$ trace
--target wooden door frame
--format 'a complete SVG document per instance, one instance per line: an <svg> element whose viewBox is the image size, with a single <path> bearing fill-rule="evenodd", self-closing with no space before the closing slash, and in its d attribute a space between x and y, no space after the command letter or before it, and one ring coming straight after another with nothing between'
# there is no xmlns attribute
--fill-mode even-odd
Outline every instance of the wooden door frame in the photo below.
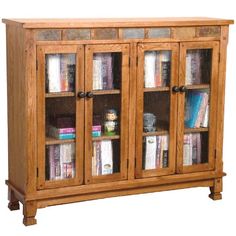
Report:
<svg viewBox="0 0 236 236"><path fill-rule="evenodd" d="M38 112L37 121L37 130L38 135L37 144L37 164L38 168L37 189L53 188L66 186L79 185L83 183L83 169L84 147L84 129L83 125L84 121L84 100L80 99L77 99L77 95L78 91L84 91L84 47L81 45L47 45L45 46L37 46L37 61L38 65L37 76L37 114ZM75 178L71 179L58 180L54 181L45 181L45 150L46 146L45 129L45 115L46 109L45 94L45 55L52 53L76 53L76 71L75 92L76 108L75 106L76 118L76 137L75 141L76 149L75 147L76 153L75 155L76 159L76 174Z"/></svg>
<svg viewBox="0 0 236 236"><path fill-rule="evenodd" d="M215 167L215 153L216 145L215 147L216 137L216 125L217 103L217 84L218 78L219 56L219 41L211 41L209 42L188 42L180 43L180 50L179 73L179 86L185 86L185 78L186 56L186 51L189 49L212 49L212 66L211 70L210 93L209 127L208 136L209 134L208 153L208 163L204 163L195 165L187 166L183 166L183 151L184 129L184 120L185 110L184 106L185 102L185 93L179 93L178 100L178 128L177 135L178 133L177 142L177 173L189 173L193 172L202 171L213 170Z"/></svg>
<svg viewBox="0 0 236 236"><path fill-rule="evenodd" d="M136 102L137 100L136 111L136 163L135 174L136 178L152 177L157 176L173 174L175 173L175 169L176 151L176 131L177 119L176 121L177 113L177 94L172 92L172 87L178 85L178 70L179 48L179 43L138 43L138 57L137 80L137 95ZM168 168L159 168L152 170L142 170L142 155L143 123L143 113L144 91L144 56L145 51L152 51L154 50L156 51L161 50L172 50L171 59L171 78L169 90L170 102L170 109L169 114L170 118L169 131L169 160Z"/></svg>
<svg viewBox="0 0 236 236"><path fill-rule="evenodd" d="M91 45L89 44L85 46L85 92L92 91L92 73L93 53L122 52L122 77L121 90L120 92L121 98L120 139L120 172L108 175L92 176L92 136L92 119L93 103L93 99L86 99L85 104L85 167L84 165L85 173L85 184L100 183L105 182L109 182L127 179L127 175L128 167L127 169L128 157L128 140L129 116L128 112L129 98L129 52L130 44L103 44Z"/></svg>

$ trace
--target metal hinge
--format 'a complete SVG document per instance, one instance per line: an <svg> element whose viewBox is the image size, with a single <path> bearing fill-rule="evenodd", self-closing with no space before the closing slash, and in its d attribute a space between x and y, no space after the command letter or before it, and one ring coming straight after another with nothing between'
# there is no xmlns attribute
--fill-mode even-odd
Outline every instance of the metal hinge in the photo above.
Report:
<svg viewBox="0 0 236 236"><path fill-rule="evenodd" d="M220 51L218 57L218 61L220 64L220 62L221 58L220 60L221 56Z"/></svg>
<svg viewBox="0 0 236 236"><path fill-rule="evenodd" d="M38 70L38 60L36 60L36 70Z"/></svg>
<svg viewBox="0 0 236 236"><path fill-rule="evenodd" d="M127 159L127 170L129 167L129 159Z"/></svg>
<svg viewBox="0 0 236 236"><path fill-rule="evenodd" d="M131 64L131 57L129 57L129 68Z"/></svg>
<svg viewBox="0 0 236 236"><path fill-rule="evenodd" d="M37 167L36 171L36 175L38 178L39 174L39 171Z"/></svg>
<svg viewBox="0 0 236 236"><path fill-rule="evenodd" d="M217 155L217 150L215 148L215 160Z"/></svg>
<svg viewBox="0 0 236 236"><path fill-rule="evenodd" d="M138 68L138 55L136 58L136 65Z"/></svg>

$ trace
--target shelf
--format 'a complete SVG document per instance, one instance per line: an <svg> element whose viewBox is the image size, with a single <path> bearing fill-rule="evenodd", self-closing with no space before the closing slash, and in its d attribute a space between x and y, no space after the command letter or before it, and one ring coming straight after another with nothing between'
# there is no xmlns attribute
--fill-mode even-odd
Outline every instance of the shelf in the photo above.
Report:
<svg viewBox="0 0 236 236"><path fill-rule="evenodd" d="M156 87L154 88L144 88L143 91L146 92L155 92L164 91L168 91L171 89L168 87Z"/></svg>
<svg viewBox="0 0 236 236"><path fill-rule="evenodd" d="M193 133L204 132L208 132L209 130L209 128L205 128L199 127L201 128L185 128L184 132L187 133Z"/></svg>
<svg viewBox="0 0 236 236"><path fill-rule="evenodd" d="M96 95L103 95L116 94L120 94L120 90L118 89L114 89L112 90L93 90L93 94Z"/></svg>
<svg viewBox="0 0 236 236"><path fill-rule="evenodd" d="M146 136L155 136L164 135L168 135L169 132L166 130L157 130L159 131L151 132L144 132L143 134L144 138Z"/></svg>
<svg viewBox="0 0 236 236"><path fill-rule="evenodd" d="M50 137L46 137L46 138L45 142L46 140L46 145L61 144L67 143L71 143L75 142L75 139L58 139Z"/></svg>
<svg viewBox="0 0 236 236"><path fill-rule="evenodd" d="M57 92L55 93L46 93L45 96L47 98L62 97L71 97L75 96L75 93L73 92Z"/></svg>
<svg viewBox="0 0 236 236"><path fill-rule="evenodd" d="M186 88L190 90L197 89L209 89L210 87L210 85L208 84L197 84L195 85L186 85Z"/></svg>
<svg viewBox="0 0 236 236"><path fill-rule="evenodd" d="M109 140L115 140L120 138L120 135L116 135L112 136L104 136L96 137L92 137L92 141L96 141Z"/></svg>

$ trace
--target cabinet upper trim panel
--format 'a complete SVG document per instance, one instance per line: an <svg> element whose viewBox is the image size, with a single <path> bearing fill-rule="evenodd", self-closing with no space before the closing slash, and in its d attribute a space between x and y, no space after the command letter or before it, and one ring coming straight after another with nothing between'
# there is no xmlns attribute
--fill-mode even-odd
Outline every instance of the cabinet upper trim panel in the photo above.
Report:
<svg viewBox="0 0 236 236"><path fill-rule="evenodd" d="M3 19L2 22L8 24L19 25L25 28L35 28L33 29L39 28L43 29L54 28L87 28L122 27L155 27L178 26L190 26L213 25L226 25L233 24L235 21L228 19L224 19L201 17L172 17L170 18L113 18L85 19L87 18L81 19Z"/></svg>

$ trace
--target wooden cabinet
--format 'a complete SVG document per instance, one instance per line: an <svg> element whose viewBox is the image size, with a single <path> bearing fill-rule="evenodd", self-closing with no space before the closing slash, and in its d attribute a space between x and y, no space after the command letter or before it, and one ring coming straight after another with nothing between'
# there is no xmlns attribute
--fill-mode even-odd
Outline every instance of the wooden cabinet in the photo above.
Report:
<svg viewBox="0 0 236 236"><path fill-rule="evenodd" d="M222 153L226 51L228 39L228 26L234 22L230 20L203 18L158 18L156 19L103 19L45 20L5 19L7 38L8 128L9 156L9 177L6 182L9 190L9 210L19 210L19 202L23 203L24 225L36 224L36 209L53 205L116 196L194 187L210 187L210 197L215 200L221 199L223 170Z"/></svg>

